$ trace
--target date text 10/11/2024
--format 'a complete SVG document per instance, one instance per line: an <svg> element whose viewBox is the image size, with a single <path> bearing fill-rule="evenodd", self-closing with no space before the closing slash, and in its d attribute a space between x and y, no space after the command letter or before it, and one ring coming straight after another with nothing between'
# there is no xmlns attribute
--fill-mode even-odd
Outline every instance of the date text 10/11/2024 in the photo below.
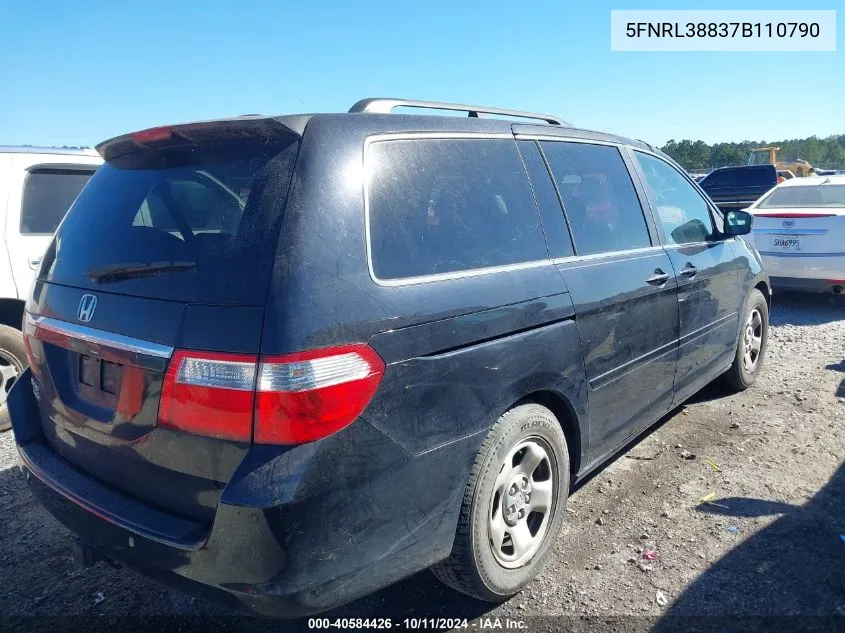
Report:
<svg viewBox="0 0 845 633"><path fill-rule="evenodd" d="M390 618L316 618L308 618L308 628L314 630L345 629L418 630L465 630L469 629L486 630L524 630L528 628L525 621L518 619L494 617L482 617L475 621L470 621L465 618L406 618L395 621Z"/></svg>

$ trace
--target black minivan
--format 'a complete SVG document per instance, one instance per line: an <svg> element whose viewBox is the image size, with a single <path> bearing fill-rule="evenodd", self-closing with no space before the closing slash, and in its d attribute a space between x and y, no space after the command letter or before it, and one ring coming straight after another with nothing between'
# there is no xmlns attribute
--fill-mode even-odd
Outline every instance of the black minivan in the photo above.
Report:
<svg viewBox="0 0 845 633"><path fill-rule="evenodd" d="M569 488L638 434L718 376L737 391L753 384L766 352L770 287L758 255L741 237L752 227L748 213L719 211L676 163L646 143L573 128L551 116L440 103L367 98L343 114L256 116L154 128L112 139L97 147L106 161L82 191L47 250L26 307L24 326L29 368L8 396L11 418L26 480L46 507L79 537L87 553L125 564L162 581L260 615L296 617L326 610L428 568L449 586L486 601L506 600L532 580L559 535ZM392 113L395 106L465 111L469 117Z"/></svg>

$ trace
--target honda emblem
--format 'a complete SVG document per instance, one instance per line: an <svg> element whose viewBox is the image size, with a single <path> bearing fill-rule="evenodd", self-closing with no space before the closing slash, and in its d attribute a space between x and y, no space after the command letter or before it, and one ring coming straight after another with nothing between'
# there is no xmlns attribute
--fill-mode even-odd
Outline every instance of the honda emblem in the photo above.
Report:
<svg viewBox="0 0 845 633"><path fill-rule="evenodd" d="M77 315L78 320L82 322L89 322L93 317L97 304L97 296L90 294L86 294L82 296L79 305Z"/></svg>

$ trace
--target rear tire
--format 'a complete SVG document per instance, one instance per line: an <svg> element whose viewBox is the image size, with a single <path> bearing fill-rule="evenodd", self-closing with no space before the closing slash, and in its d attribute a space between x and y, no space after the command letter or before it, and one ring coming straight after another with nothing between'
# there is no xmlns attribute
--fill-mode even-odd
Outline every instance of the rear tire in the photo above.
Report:
<svg viewBox="0 0 845 633"><path fill-rule="evenodd" d="M761 292L755 288L749 294L741 322L734 360L730 368L724 375L724 382L729 389L735 392L742 392L754 383L763 365L768 339L769 313L767 301Z"/></svg>
<svg viewBox="0 0 845 633"><path fill-rule="evenodd" d="M6 401L6 396L13 383L28 365L23 339L23 335L20 331L8 326L0 324L0 433L11 429L11 422Z"/></svg>
<svg viewBox="0 0 845 633"><path fill-rule="evenodd" d="M536 404L523 404L504 413L491 429L483 443L474 464L465 493L451 557L432 568L434 575L445 585L480 600L499 602L510 598L530 583L540 570L560 532L569 491L570 477L568 447L559 422L549 409Z"/></svg>

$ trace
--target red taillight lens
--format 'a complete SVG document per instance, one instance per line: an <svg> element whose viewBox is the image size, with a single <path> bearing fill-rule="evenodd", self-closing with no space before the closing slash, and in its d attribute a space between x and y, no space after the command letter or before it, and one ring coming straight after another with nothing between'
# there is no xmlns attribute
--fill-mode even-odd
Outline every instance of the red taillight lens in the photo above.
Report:
<svg viewBox="0 0 845 633"><path fill-rule="evenodd" d="M185 351L177 350L172 357L166 373L162 389L158 417L159 426L204 436L247 442L251 440L257 358L253 355Z"/></svg>
<svg viewBox="0 0 845 633"><path fill-rule="evenodd" d="M170 139L173 135L173 128L168 126L160 127L151 128L130 134L133 141L140 144L158 142Z"/></svg>
<svg viewBox="0 0 845 633"><path fill-rule="evenodd" d="M363 412L375 393L384 373L384 363L375 351L362 343L275 357L262 357L258 374L254 442L269 444L298 444L323 438L349 425Z"/></svg>
<svg viewBox="0 0 845 633"><path fill-rule="evenodd" d="M256 356L177 350L172 357L164 379L157 421L161 427L222 439L269 444L299 444L324 438L352 423L364 410L374 395L384 372L384 363L375 351L362 343L272 357L262 357L258 364Z"/></svg>

